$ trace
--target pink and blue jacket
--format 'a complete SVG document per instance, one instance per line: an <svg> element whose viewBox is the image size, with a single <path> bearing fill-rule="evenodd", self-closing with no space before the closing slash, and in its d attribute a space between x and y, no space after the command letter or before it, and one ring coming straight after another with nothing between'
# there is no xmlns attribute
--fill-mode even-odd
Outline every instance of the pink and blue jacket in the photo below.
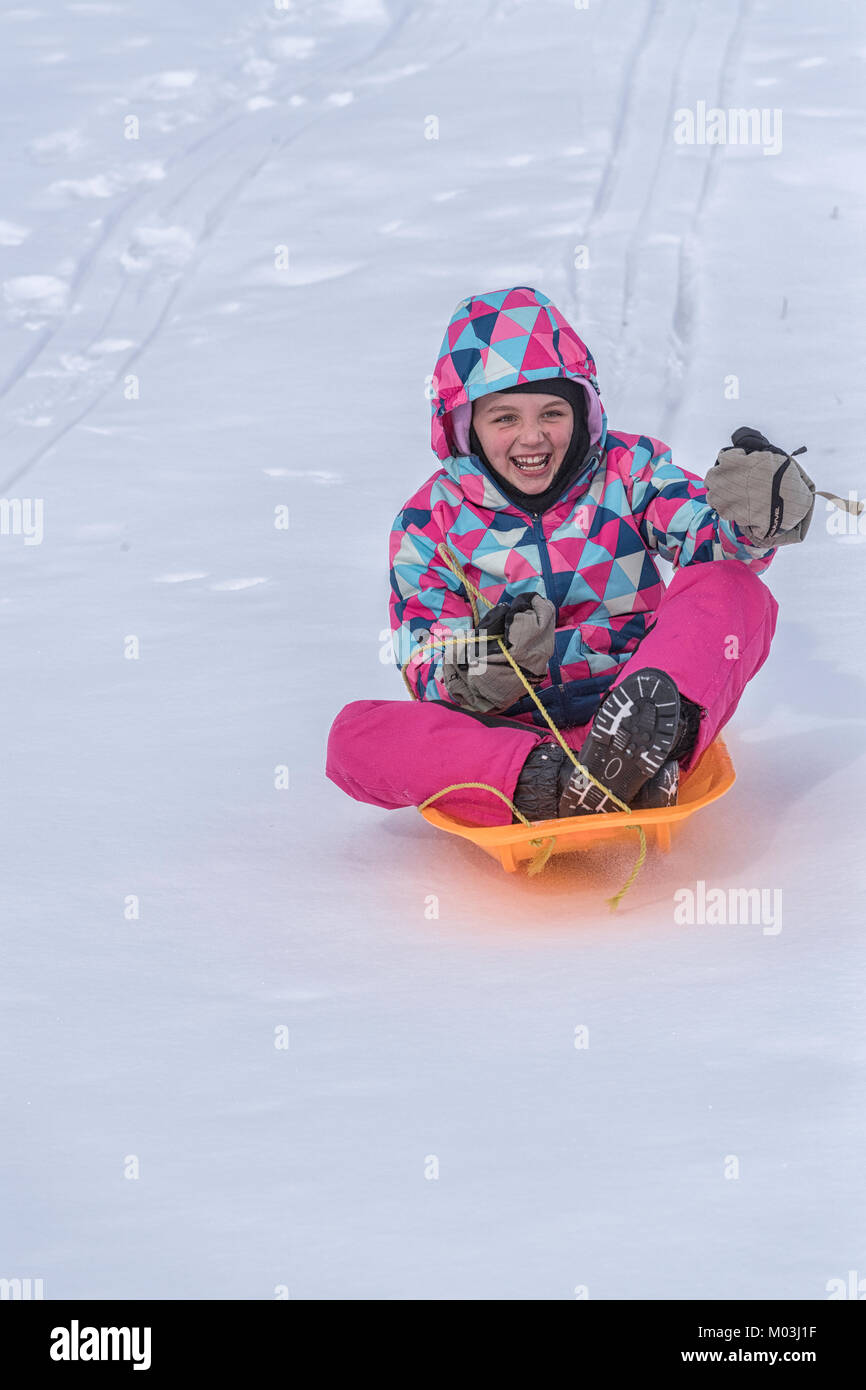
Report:
<svg viewBox="0 0 866 1390"><path fill-rule="evenodd" d="M673 464L670 449L656 438L610 431L599 393L594 362L586 346L546 296L526 286L476 295L460 302L448 326L432 381L432 447L442 466L409 498L394 522L390 538L391 590L390 617L396 661L414 698L449 701L442 679L442 647L429 639L474 627L471 604L462 584L437 554L437 544L445 541L490 606L528 591L544 594L557 611L555 651L537 695L559 726L588 723L622 664L630 658L649 628L665 586L655 558L660 555L678 567L719 560L740 562L759 572L768 566L776 550L752 547L735 524L723 519L709 506L703 481ZM524 512L498 489L495 473L469 451L472 402L487 393L550 377L566 377L586 390L590 446L582 472L541 515ZM544 723L528 695L501 713L528 723Z"/></svg>

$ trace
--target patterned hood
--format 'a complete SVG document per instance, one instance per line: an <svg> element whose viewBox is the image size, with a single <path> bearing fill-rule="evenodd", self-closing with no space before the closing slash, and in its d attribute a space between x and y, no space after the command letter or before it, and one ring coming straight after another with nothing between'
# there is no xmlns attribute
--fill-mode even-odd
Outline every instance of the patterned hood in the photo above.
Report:
<svg viewBox="0 0 866 1390"><path fill-rule="evenodd" d="M466 477L472 402L485 395L529 382L559 376L577 382L587 393L587 416L591 447L604 447L608 424L599 395L595 364L588 349L550 300L542 293L527 286L478 294L460 301L448 325L433 377L431 446L445 469L458 481Z"/></svg>

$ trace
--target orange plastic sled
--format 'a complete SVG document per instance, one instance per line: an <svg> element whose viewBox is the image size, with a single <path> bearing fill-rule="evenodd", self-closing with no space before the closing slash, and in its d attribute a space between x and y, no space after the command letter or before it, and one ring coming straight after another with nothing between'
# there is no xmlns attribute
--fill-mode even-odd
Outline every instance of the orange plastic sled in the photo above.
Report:
<svg viewBox="0 0 866 1390"><path fill-rule="evenodd" d="M681 780L677 803L674 807L631 813L619 812L535 822L529 827L520 823L482 827L466 824L431 806L420 813L432 825L472 841L498 861L507 872L514 872L521 861L530 860L540 851L538 841L554 836L553 854L578 851L604 839L621 839L636 845L638 838L633 827L639 824L645 828L648 846L654 844L663 852L670 850L672 827L726 793L734 783L736 774L724 742L718 737L705 751L699 763Z"/></svg>

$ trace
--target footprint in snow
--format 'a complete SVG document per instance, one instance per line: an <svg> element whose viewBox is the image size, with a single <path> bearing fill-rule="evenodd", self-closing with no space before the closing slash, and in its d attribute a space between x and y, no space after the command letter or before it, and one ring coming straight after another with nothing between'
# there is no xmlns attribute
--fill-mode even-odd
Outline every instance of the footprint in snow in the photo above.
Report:
<svg viewBox="0 0 866 1390"><path fill-rule="evenodd" d="M195 250L195 238L182 226L164 227L139 227L134 231L126 248L120 255L119 260L125 270L134 272L151 269L154 264L176 267L184 265Z"/></svg>
<svg viewBox="0 0 866 1390"><path fill-rule="evenodd" d="M98 198L108 198L138 184L160 182L167 177L162 162L153 160L131 164L118 171L111 171L83 179L64 179L55 181L48 186L47 193L54 198L79 199Z"/></svg>
<svg viewBox="0 0 866 1390"><path fill-rule="evenodd" d="M70 158L81 150L85 143L83 136L79 130L73 128L53 132L47 135L36 138L30 142L28 147L29 151L41 159L47 159L59 155L65 155Z"/></svg>
<svg viewBox="0 0 866 1390"><path fill-rule="evenodd" d="M8 221L0 220L0 246L16 246L22 244L31 234L30 229Z"/></svg>
<svg viewBox="0 0 866 1390"><path fill-rule="evenodd" d="M426 63L411 63L384 73L370 74L359 79L365 85L383 85L409 77L428 70L430 65Z"/></svg>
<svg viewBox="0 0 866 1390"><path fill-rule="evenodd" d="M66 307L69 290L69 283L54 276L46 275L29 275L12 278L4 282L2 288L3 299L9 307L11 319L19 320L28 315L52 316L63 312Z"/></svg>
<svg viewBox="0 0 866 1390"><path fill-rule="evenodd" d="M213 591L237 591L246 589L269 582L265 577L252 577L221 581L210 586Z"/></svg>
<svg viewBox="0 0 866 1390"><path fill-rule="evenodd" d="M49 185L47 191L52 197L67 196L84 199L89 198L110 198L115 190L114 181L108 176L101 174L88 179L74 180L58 180Z"/></svg>
<svg viewBox="0 0 866 1390"><path fill-rule="evenodd" d="M342 475L324 470L298 470L276 467L278 468L264 468L262 473L272 477L308 478L321 485L333 484L341 481Z"/></svg>
<svg viewBox="0 0 866 1390"><path fill-rule="evenodd" d="M127 339L104 339L94 343L87 349L91 355L100 356L121 352L129 350L137 346L136 341Z"/></svg>
<svg viewBox="0 0 866 1390"><path fill-rule="evenodd" d="M166 99L173 99L194 87L200 74L195 70L168 70L145 77L137 86L138 94L159 97Z"/></svg>

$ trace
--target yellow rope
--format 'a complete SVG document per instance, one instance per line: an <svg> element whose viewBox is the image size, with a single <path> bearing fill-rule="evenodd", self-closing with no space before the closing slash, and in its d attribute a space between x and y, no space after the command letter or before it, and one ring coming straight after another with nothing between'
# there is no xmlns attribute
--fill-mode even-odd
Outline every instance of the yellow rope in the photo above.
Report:
<svg viewBox="0 0 866 1390"><path fill-rule="evenodd" d="M451 641L461 636L476 641L483 639L496 640L504 656L513 669L571 762L622 811L632 815L632 809L619 799L585 768L565 741L553 720L538 698L532 686L512 657L502 639L488 634L453 633L447 638L432 638L431 643ZM447 545L439 543L436 550L446 565L465 586L476 625L478 621L478 611L474 598L492 607L486 598L469 580L463 568ZM505 801L523 824L531 824L518 810L512 801L498 789L481 783L460 783L449 785L425 800L418 809L421 810L447 792L463 789L479 788L491 791ZM617 893L607 900L612 912L635 880L645 860L647 851L646 836L641 824L636 827L640 840L640 848L637 860L627 881ZM552 853L556 836L533 839L529 843L540 847L530 863L527 872L531 875L537 874L544 866ZM413 697L417 699L403 667L401 674Z"/></svg>
<svg viewBox="0 0 866 1390"><path fill-rule="evenodd" d="M501 798L524 825L530 826L531 822L522 814L513 802L498 788L479 782L465 782L467 783L452 784L435 793L419 805L418 809L423 810L431 803L449 792L464 789L482 789L490 792ZM555 836L534 838L529 843L540 848L527 867L528 874L533 875L538 873L550 857L555 841Z"/></svg>

